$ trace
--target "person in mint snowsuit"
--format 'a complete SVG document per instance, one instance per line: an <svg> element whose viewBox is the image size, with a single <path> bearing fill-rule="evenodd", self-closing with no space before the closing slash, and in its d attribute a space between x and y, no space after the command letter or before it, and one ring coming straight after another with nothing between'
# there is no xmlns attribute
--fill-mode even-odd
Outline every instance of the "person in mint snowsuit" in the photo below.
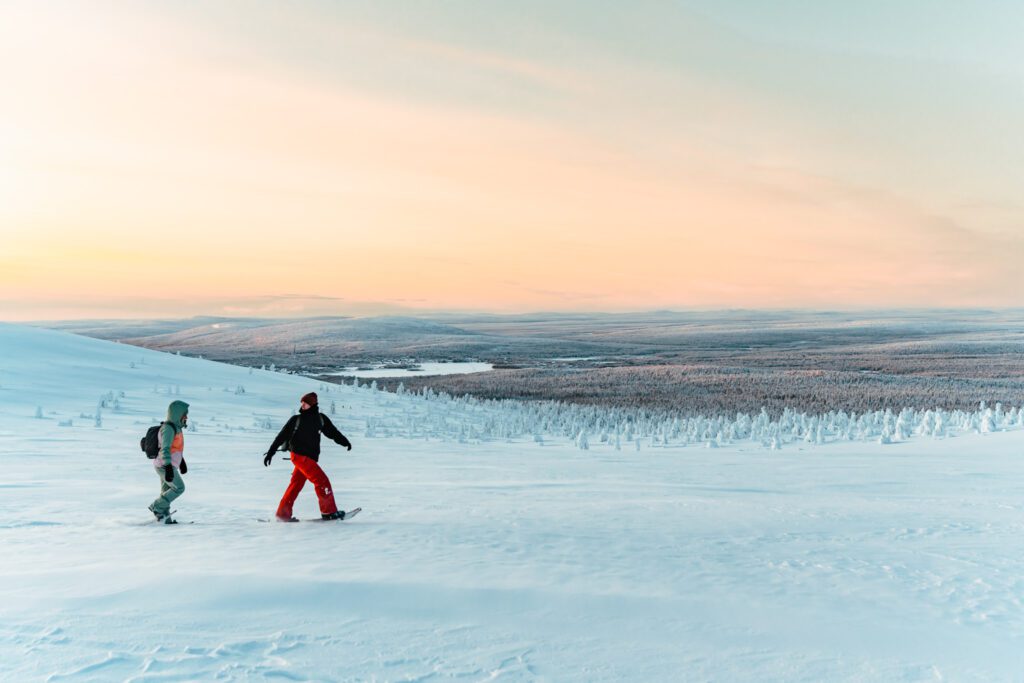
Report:
<svg viewBox="0 0 1024 683"><path fill-rule="evenodd" d="M277 520L288 522L299 521L292 515L294 503L307 480L313 482L317 495L322 516L324 520L345 519L345 511L338 510L329 479L318 464L321 433L350 451L352 447L349 441L333 424L328 417L319 412L317 393L311 392L301 398L300 413L289 419L274 440L264 458L264 465L269 466L276 451L283 446L288 450L294 467L289 484L276 512Z"/></svg>
<svg viewBox="0 0 1024 683"><path fill-rule="evenodd" d="M160 494L148 508L159 522L174 523L170 516L170 504L184 492L185 486L181 475L187 473L187 465L183 457L184 438L183 431L187 424L189 406L185 401L176 400L169 403L166 420L162 424L158 434L159 452L153 463L161 482Z"/></svg>

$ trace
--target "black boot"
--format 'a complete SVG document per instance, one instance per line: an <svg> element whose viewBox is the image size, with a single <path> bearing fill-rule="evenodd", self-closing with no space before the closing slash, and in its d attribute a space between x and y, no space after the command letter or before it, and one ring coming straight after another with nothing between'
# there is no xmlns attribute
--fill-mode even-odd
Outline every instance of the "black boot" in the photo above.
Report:
<svg viewBox="0 0 1024 683"><path fill-rule="evenodd" d="M149 505L148 509L154 514L157 523L168 524L177 524L178 522L171 518L172 512L165 513L161 513L153 509L153 507Z"/></svg>

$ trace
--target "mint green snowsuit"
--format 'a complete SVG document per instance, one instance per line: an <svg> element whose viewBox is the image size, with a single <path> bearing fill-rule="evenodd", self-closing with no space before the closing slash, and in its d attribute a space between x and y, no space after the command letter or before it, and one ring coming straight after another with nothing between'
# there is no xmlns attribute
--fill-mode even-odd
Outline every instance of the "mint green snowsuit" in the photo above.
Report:
<svg viewBox="0 0 1024 683"><path fill-rule="evenodd" d="M150 510L161 515L169 514L171 502L181 495L185 489L184 482L178 469L181 463L183 447L183 419L188 411L189 405L183 401L175 400L169 404L166 419L160 430L158 440L161 449L153 462L161 484L161 493L150 506ZM173 465L173 481L167 482L164 475L164 465Z"/></svg>

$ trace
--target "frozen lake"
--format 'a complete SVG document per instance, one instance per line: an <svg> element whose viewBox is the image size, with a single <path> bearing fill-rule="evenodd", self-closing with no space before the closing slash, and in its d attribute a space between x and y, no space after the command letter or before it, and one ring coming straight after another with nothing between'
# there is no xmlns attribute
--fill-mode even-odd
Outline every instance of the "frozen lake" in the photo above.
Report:
<svg viewBox="0 0 1024 683"><path fill-rule="evenodd" d="M354 368L347 368L342 371L327 374L331 376L339 376L365 378L369 379L376 378L391 378L413 376L446 375L466 374L493 370L493 365L489 363L477 362L424 362L418 364L418 369L412 369L380 367L369 370L358 370Z"/></svg>

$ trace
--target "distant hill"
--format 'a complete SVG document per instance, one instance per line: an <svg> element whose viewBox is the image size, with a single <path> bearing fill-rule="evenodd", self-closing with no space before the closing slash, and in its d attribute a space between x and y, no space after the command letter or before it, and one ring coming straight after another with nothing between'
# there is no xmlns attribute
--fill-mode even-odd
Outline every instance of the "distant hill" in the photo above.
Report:
<svg viewBox="0 0 1024 683"><path fill-rule="evenodd" d="M297 320L219 320L166 333L124 338L124 342L159 350L170 350L231 360L297 355L320 354L329 359L357 358L366 355L376 358L381 354L397 357L414 355L423 347L440 348L476 335L451 325L409 317L387 316L370 318L320 318Z"/></svg>
<svg viewBox="0 0 1024 683"><path fill-rule="evenodd" d="M34 323L35 326L64 331L105 340L119 340L168 334L201 326L230 321L233 324L244 324L248 322L267 324L267 320L230 318L209 316L199 316L185 319L149 320L142 319L138 320L122 319L100 320L43 321Z"/></svg>
<svg viewBox="0 0 1024 683"><path fill-rule="evenodd" d="M519 333L515 326L489 328L477 323L478 329L468 329L451 321L402 316L373 317L323 317L300 319L263 319L197 318L175 321L86 321L44 324L45 326L104 339L112 339L147 348L246 364L269 364L305 370L390 360L447 361L474 359L502 363L528 362L535 359L580 355L646 354L646 349L627 340L589 340L565 328L565 336L558 334L556 318L543 317L552 327L543 334L536 334L528 328Z"/></svg>

